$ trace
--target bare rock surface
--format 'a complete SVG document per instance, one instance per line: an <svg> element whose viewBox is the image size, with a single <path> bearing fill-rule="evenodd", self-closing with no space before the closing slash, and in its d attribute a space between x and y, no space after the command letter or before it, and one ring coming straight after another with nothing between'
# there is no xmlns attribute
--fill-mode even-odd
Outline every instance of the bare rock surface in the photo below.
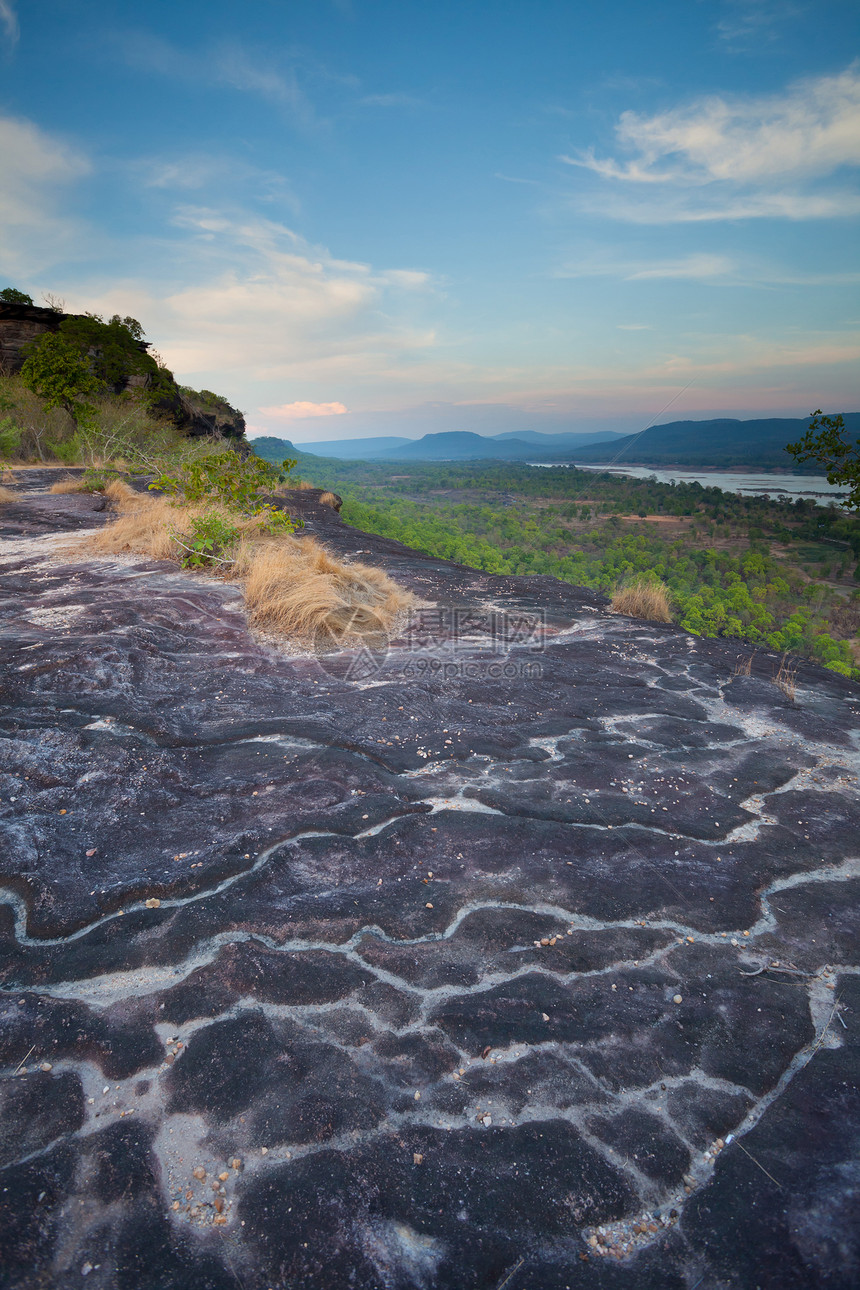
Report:
<svg viewBox="0 0 860 1290"><path fill-rule="evenodd" d="M803 665L793 700L773 682L778 662L737 645L610 615L601 596L553 580L486 576L350 529L312 493L286 503L339 555L383 565L421 604L390 649L327 655L278 648L250 633L236 587L137 558L85 559L71 547L77 531L109 521L88 496L46 494L48 471L18 476L21 499L0 509L2 704L0 727L0 1286L202 1290L353 1287L357 1290L504 1290L850 1287L860 1284L860 1078L858 688L835 674Z"/></svg>

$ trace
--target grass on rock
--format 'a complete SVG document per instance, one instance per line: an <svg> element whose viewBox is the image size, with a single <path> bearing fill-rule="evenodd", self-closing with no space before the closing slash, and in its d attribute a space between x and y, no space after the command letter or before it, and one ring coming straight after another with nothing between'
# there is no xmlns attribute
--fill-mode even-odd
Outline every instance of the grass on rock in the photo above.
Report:
<svg viewBox="0 0 860 1290"><path fill-rule="evenodd" d="M117 479L106 486L105 494L119 514L117 519L86 539L84 547L94 555L134 552L155 559L180 559L184 547L192 546L194 520L216 513L239 534L235 546L224 551L218 567L223 576L243 582L245 600L252 624L276 634L326 642L331 647L388 634L396 620L412 601L412 597L380 570L364 564L339 561L314 539L266 533L264 517L244 516L212 504L177 505L164 498L139 493Z"/></svg>
<svg viewBox="0 0 860 1290"><path fill-rule="evenodd" d="M668 623L673 621L672 617L668 590L664 583L646 579L637 579L615 591L611 600L611 608L612 612L649 621Z"/></svg>

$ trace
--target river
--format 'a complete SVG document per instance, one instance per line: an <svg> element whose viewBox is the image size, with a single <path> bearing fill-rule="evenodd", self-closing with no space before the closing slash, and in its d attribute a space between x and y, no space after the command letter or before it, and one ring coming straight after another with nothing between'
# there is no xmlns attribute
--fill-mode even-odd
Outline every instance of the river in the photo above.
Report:
<svg viewBox="0 0 860 1290"><path fill-rule="evenodd" d="M829 484L826 477L813 475L759 473L741 473L677 468L669 470L639 466L602 466L572 462L562 463L529 462L528 465L547 468L560 465L575 466L579 469L621 475L641 479L653 478L662 483L688 483L696 481L705 486L714 486L726 491L746 495L764 495L771 497L809 498L821 505L847 497L847 490L841 486Z"/></svg>

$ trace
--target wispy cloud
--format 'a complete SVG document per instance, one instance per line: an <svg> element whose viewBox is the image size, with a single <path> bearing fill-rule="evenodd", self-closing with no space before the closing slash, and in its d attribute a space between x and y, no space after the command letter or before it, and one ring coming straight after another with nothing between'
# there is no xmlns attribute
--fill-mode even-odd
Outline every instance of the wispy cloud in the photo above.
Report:
<svg viewBox="0 0 860 1290"><path fill-rule="evenodd" d="M728 99L713 96L648 117L631 111L622 113L615 131L620 147L631 156L623 160L596 157L593 148L577 156L565 155L560 160L617 184L636 186L641 192L635 203L617 206L620 217L645 222L769 217L806 219L855 214L860 208L858 193L844 186L824 192L810 184L860 164L860 65L854 63L840 74L799 82L780 95ZM656 201L641 193L649 189L661 191Z"/></svg>
<svg viewBox="0 0 860 1290"><path fill-rule="evenodd" d="M11 0L0 0L0 21L5 32L5 36L10 46L14 46L19 38L20 30L16 12Z"/></svg>
<svg viewBox="0 0 860 1290"><path fill-rule="evenodd" d="M609 255L568 262L559 267L553 276L560 278L610 277L629 282L661 280L691 281L741 287L758 286L849 286L860 283L860 272L846 271L824 273L799 271L745 257L738 259L716 253L698 252L671 259L633 260L615 258Z"/></svg>
<svg viewBox="0 0 860 1290"><path fill-rule="evenodd" d="M91 167L88 159L76 149L42 131L30 121L0 116L0 258L7 273L28 274L45 263L46 252L55 263L69 248L77 227L72 219L59 213L56 204L57 190L89 173Z"/></svg>
<svg viewBox="0 0 860 1290"><path fill-rule="evenodd" d="M298 420L342 415L348 412L347 406L340 402L317 403L306 401L297 401L291 403L274 406L266 406L259 409L260 414L282 420Z"/></svg>
<svg viewBox="0 0 860 1290"><path fill-rule="evenodd" d="M610 259L593 259L574 264L568 264L559 269L554 276L564 278L591 277L614 277L627 281L641 281L665 279L704 281L714 281L737 277L737 264L726 256L704 253L694 253L670 260L634 261L622 261Z"/></svg>
<svg viewBox="0 0 860 1290"><path fill-rule="evenodd" d="M723 17L716 24L715 29L718 36L732 52L744 52L776 39L782 26L802 13L806 7L786 0L728 0Z"/></svg>
<svg viewBox="0 0 860 1290"><path fill-rule="evenodd" d="M275 61L268 52L244 46L237 41L213 44L195 49L178 47L148 32L134 32L112 37L110 42L119 52L129 66L148 72L210 87L214 85L253 95L288 112L296 122L306 125L317 123L317 115L309 96L301 83L303 79L326 78L326 70L313 60L294 52Z"/></svg>

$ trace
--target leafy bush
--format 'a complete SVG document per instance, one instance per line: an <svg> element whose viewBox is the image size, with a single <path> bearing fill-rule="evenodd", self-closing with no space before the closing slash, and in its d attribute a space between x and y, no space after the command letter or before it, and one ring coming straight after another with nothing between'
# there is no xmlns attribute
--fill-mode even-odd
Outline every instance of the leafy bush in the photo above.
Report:
<svg viewBox="0 0 860 1290"><path fill-rule="evenodd" d="M280 468L253 455L243 458L230 449L218 453L211 453L186 462L176 474L162 471L149 486L191 503L209 500L216 501L239 512L257 514L264 508L263 497L284 480L296 463L288 460L283 461ZM284 521L277 521L282 527Z"/></svg>
<svg viewBox="0 0 860 1290"><path fill-rule="evenodd" d="M7 416L0 419L0 457L10 458L15 456L21 445L22 431L12 418Z"/></svg>
<svg viewBox="0 0 860 1290"><path fill-rule="evenodd" d="M185 568L201 568L210 567L214 564L233 563L225 554L240 537L240 529L222 514L216 511L211 511L192 519L190 526L189 542L184 542L174 533L174 539L185 553L181 562Z"/></svg>

